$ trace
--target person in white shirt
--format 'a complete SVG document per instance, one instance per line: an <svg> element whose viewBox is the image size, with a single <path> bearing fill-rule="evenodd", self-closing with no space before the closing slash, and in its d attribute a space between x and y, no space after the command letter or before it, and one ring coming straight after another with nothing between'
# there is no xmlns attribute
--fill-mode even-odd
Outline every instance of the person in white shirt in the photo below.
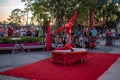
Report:
<svg viewBox="0 0 120 80"><path fill-rule="evenodd" d="M3 30L3 36L8 36L8 30L6 26L5 26Z"/></svg>
<svg viewBox="0 0 120 80"><path fill-rule="evenodd" d="M82 34L79 38L79 43L81 48L85 48L85 39Z"/></svg>
<svg viewBox="0 0 120 80"><path fill-rule="evenodd" d="M116 32L115 28L112 28L111 31L111 35L113 42L114 46L115 45L116 33Z"/></svg>
<svg viewBox="0 0 120 80"><path fill-rule="evenodd" d="M20 29L20 35L22 36L26 36L26 28L22 27Z"/></svg>

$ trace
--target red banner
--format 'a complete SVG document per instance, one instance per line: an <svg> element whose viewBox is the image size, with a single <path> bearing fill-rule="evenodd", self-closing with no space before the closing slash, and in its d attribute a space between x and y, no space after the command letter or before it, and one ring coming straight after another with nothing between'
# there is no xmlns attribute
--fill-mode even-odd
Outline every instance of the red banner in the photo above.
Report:
<svg viewBox="0 0 120 80"><path fill-rule="evenodd" d="M47 31L46 44L46 51L50 51L51 46L51 42L50 31L50 22L49 20L47 27Z"/></svg>

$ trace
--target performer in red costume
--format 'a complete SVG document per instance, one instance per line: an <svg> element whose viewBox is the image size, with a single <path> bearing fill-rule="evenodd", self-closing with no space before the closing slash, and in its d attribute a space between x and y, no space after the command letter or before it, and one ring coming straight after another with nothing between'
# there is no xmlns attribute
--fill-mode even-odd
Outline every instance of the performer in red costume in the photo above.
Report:
<svg viewBox="0 0 120 80"><path fill-rule="evenodd" d="M72 46L69 42L69 40L72 28L73 21L75 20L76 16L76 12L74 12L74 14L68 22L68 23L65 24L56 31L55 30L55 35L59 33L61 31L65 29L66 30L66 34L67 38L66 36L66 42L65 46L64 46L60 48L55 48L55 50L62 50L71 49L69 50L73 51Z"/></svg>

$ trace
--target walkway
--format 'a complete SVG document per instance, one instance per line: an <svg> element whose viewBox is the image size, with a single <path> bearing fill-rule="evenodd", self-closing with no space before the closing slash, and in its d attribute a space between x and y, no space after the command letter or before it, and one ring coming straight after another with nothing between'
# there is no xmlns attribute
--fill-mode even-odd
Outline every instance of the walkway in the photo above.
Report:
<svg viewBox="0 0 120 80"><path fill-rule="evenodd" d="M0 71L2 71L17 67L27 64L37 61L44 59L45 59L51 56L51 52L39 51L40 52L35 52L21 53L17 53L13 55L10 54L12 53L0 53ZM99 80L120 80L119 73L120 75L120 69L119 71L120 65L120 59L118 59L104 74L100 76ZM100 40L100 44L97 46L98 48L90 50L88 51L97 52L103 52L107 53L106 52L110 54L111 53L117 54L119 53L120 55L120 39L116 41L116 45L114 46L104 46L105 42L105 40ZM12 77L8 76L0 75L0 80L27 80L27 79Z"/></svg>

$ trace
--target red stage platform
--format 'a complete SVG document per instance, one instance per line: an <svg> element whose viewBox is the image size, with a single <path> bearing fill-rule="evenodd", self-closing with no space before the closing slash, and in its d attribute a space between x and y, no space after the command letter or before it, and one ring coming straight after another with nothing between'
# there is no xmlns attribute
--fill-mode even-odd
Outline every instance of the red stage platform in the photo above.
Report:
<svg viewBox="0 0 120 80"><path fill-rule="evenodd" d="M66 65L67 64L71 64L76 63L81 61L81 62L85 61L86 56L87 52L87 50L85 49L77 48L73 48L74 51L72 53L71 50L53 50L52 53L52 62L54 63L58 63Z"/></svg>

